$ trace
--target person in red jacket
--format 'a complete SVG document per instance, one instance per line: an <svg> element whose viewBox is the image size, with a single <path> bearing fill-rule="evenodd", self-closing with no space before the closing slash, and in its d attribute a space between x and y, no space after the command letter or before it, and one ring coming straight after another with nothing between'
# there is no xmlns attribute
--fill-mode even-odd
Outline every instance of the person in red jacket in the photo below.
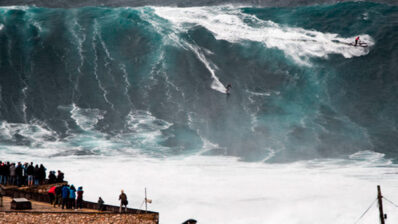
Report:
<svg viewBox="0 0 398 224"><path fill-rule="evenodd" d="M48 192L48 193L50 200L50 204L53 204L55 200L54 201L55 197L55 192L56 186L54 186L50 188Z"/></svg>
<svg viewBox="0 0 398 224"><path fill-rule="evenodd" d="M354 46L357 46L359 42L359 38L361 37L357 36L359 37L356 37Z"/></svg>

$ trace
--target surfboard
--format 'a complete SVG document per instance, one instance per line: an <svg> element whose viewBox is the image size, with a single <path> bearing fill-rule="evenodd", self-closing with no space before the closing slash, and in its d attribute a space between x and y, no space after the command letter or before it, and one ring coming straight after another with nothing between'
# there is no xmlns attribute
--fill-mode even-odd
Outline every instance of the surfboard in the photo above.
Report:
<svg viewBox="0 0 398 224"><path fill-rule="evenodd" d="M363 42L358 43L356 46L355 45L355 43L346 43L346 44L351 46L358 47L368 47L368 44Z"/></svg>

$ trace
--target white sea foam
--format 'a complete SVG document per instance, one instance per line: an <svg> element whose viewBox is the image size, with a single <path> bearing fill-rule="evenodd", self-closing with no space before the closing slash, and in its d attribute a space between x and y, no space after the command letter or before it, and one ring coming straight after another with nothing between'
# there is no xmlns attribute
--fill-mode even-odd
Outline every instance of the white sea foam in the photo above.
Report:
<svg viewBox="0 0 398 224"><path fill-rule="evenodd" d="M158 119L151 114L150 112L141 110L136 110L138 111L130 112L128 115L126 120L128 129L135 132L148 131L162 130L166 129L172 125L172 124L166 121Z"/></svg>
<svg viewBox="0 0 398 224"><path fill-rule="evenodd" d="M118 195L123 188L129 198L129 206L139 208L144 198L144 187L148 188L148 197L154 201L149 206L150 210L160 211L160 223L180 223L189 218L195 218L201 223L219 223L240 224L255 223L318 224L354 223L357 219L376 197L376 185L381 184L384 196L393 201L398 202L398 191L396 166L375 166L371 160L367 165L361 162L348 160L336 160L312 161L282 164L244 163L230 157L212 157L196 156L179 159L126 158L117 156L107 157L56 157L50 159L9 154L4 154L4 150L0 150L0 157L15 161L33 161L47 165L50 170L63 170L68 181L76 186L83 186L85 190L85 200L96 201L100 195L106 203L118 205ZM398 223L397 207L384 203L389 223ZM360 223L365 224L378 223L377 207L373 207ZM112 184L108 184L105 180L112 180Z"/></svg>
<svg viewBox="0 0 398 224"><path fill-rule="evenodd" d="M103 136L95 136L94 130L67 140L79 145L80 149L59 141L44 143L46 136L55 135L41 124L16 124L0 122L0 134L3 140L12 138L17 133L32 138L39 142L44 142L33 147L1 145L0 158L12 161L32 161L45 164L49 170L62 169L66 174L66 180L78 186L84 186L86 200L96 201L99 196L103 197L106 203L118 205L118 192L123 189L127 192L131 206L136 208L140 206L143 199L143 190L146 186L153 203L149 205L149 210L160 211L161 223L180 223L189 218L194 218L203 223L228 223L237 224L256 223L317 224L354 223L359 216L376 197L376 185L381 185L384 195L391 200L398 201L398 177L397 166L393 164L380 153L365 151L358 152L345 159L323 159L283 164L249 163L239 162L237 158L193 155L184 157L161 159L147 158L138 153L134 145L127 145L114 139L108 139ZM160 131L170 127L170 123L161 120L146 111L131 112L126 121L131 133L120 138L129 137L143 133L142 143L150 147L157 147L152 135L159 135ZM96 122L91 116L98 117L98 112L89 110L86 114L83 109L73 106L73 113L80 126L90 129ZM78 155L67 152L73 150L77 152L87 146L94 149L96 144L102 152L94 155ZM398 222L397 208L385 203L385 209L391 223ZM360 223L370 224L377 222L377 209L373 207ZM206 140L202 149L213 149L219 146ZM112 184L105 184L108 179L112 179ZM273 149L268 149L271 157ZM135 155L130 158L125 155Z"/></svg>
<svg viewBox="0 0 398 224"><path fill-rule="evenodd" d="M13 10L21 10L25 11L25 10L29 9L30 6L1 6L0 9Z"/></svg>
<svg viewBox="0 0 398 224"><path fill-rule="evenodd" d="M217 149L223 149L225 153L226 151L227 153L227 149L225 147L221 147L217 144L216 144L205 138L201 136L200 137L203 143L202 148L199 152L196 153L196 155L201 155L206 153L212 150Z"/></svg>
<svg viewBox="0 0 398 224"><path fill-rule="evenodd" d="M170 127L173 124L157 118L148 112L144 111L135 111L128 114L126 118L126 130L123 132L114 136L110 136L100 130L96 129L97 123L104 118L105 112L98 109L84 108L80 108L74 104L66 106L59 106L58 109L70 112L70 117L74 120L76 125L81 129L73 131L66 121L65 125L68 129L68 137L60 139L55 132L50 129L46 124L34 120L29 124L0 122L0 139L3 143L0 149L5 149L2 153L9 154L15 154L29 156L37 156L45 158L57 156L63 157L76 155L83 156L109 156L128 155L138 157L142 154L150 154L156 156L163 156L165 151L170 148L159 144L168 137L163 135L162 131ZM17 142L23 141L28 146L16 146L6 145L7 142Z"/></svg>
<svg viewBox="0 0 398 224"><path fill-rule="evenodd" d="M27 93L28 87L26 83L25 82L24 80L25 87L22 90L22 96L23 94L21 108L23 113L24 123L27 123L27 116L26 111L27 107L26 105Z"/></svg>
<svg viewBox="0 0 398 224"><path fill-rule="evenodd" d="M105 112L98 109L92 109L88 108L86 109L82 109L78 107L74 104L72 104L70 114L71 112L71 117L76 123L79 127L86 131L93 130L95 126L98 122L99 120L103 119Z"/></svg>
<svg viewBox="0 0 398 224"><path fill-rule="evenodd" d="M162 146L157 143L162 140L163 140L161 131L168 128L173 124L166 121L157 118L147 111L142 111L138 110L129 113L126 118L126 128L130 131L119 135L117 137L123 141L131 142L133 145L133 147L140 148L146 148L150 150L166 150L167 148Z"/></svg>
<svg viewBox="0 0 398 224"><path fill-rule="evenodd" d="M272 158L276 153L276 151L275 150L271 148L267 148L266 150L268 153L268 155L261 161L264 162L265 162Z"/></svg>
<svg viewBox="0 0 398 224"><path fill-rule="evenodd" d="M57 134L46 126L45 124L37 120L33 120L30 124L20 123L11 123L4 121L0 121L0 138L2 142L16 142L20 144L23 143L29 146L15 146L14 149L6 149L10 151L5 153L8 153L36 155L37 151L31 148L39 148L49 146L57 142L58 138ZM52 150L45 150L47 152ZM42 154L43 156L49 154ZM11 145L6 147L12 147ZM1 148L5 146L0 146ZM48 140L51 139L51 141Z"/></svg>
<svg viewBox="0 0 398 224"><path fill-rule="evenodd" d="M4 27L4 25L0 23L0 32Z"/></svg>
<svg viewBox="0 0 398 224"><path fill-rule="evenodd" d="M250 41L263 43L268 48L275 48L281 50L299 64L310 66L310 57L326 58L332 54L339 54L346 58L348 58L365 55L369 52L369 48L355 47L346 44L353 42L355 37L344 38L335 33L324 33L313 30L308 30L298 27L290 27L277 24L271 21L263 21L252 15L246 14L239 9L231 7L205 7L183 8L157 7L153 9L157 15L171 22L180 30L186 30L198 25L202 26L214 34L215 38L237 43L244 41ZM374 41L370 36L365 34L357 34L361 36L362 41L367 42L369 46L374 46Z"/></svg>
<svg viewBox="0 0 398 224"><path fill-rule="evenodd" d="M131 86L131 85L128 78L128 74L125 64L120 63L119 66L119 67L122 72L122 74L125 85L124 95L126 96L128 101L130 105L133 105L131 98L129 94L129 89Z"/></svg>
<svg viewBox="0 0 398 224"><path fill-rule="evenodd" d="M271 96L272 93L267 91L268 92L256 92L247 90L245 91L252 95L257 96Z"/></svg>
<svg viewBox="0 0 398 224"><path fill-rule="evenodd" d="M351 155L350 156L349 158L353 160L356 160L364 162L364 163L373 162L374 164L387 165L391 164L391 161L384 158L385 155L381 153L377 153L372 151L367 150L365 151L360 151Z"/></svg>
<svg viewBox="0 0 398 224"><path fill-rule="evenodd" d="M73 24L70 28L70 32L74 38L75 38L80 62L79 66L77 68L78 72L81 73L81 69L83 66L84 62L83 49L83 45L86 40L86 36L84 31L85 31L83 27L78 23L76 14L74 14ZM76 85L75 88L76 89L77 89Z"/></svg>
<svg viewBox="0 0 398 224"><path fill-rule="evenodd" d="M114 104L110 102L110 101L108 98L108 92L104 86L97 73L98 71L98 59L96 46L96 42L99 41L103 47L103 42L100 35L99 30L99 25L96 19L94 22L93 28L94 32L93 36L92 45L95 57L94 64L94 75L99 87L102 91L103 93L103 97L106 103L107 103L112 107L110 108L114 109Z"/></svg>
<svg viewBox="0 0 398 224"><path fill-rule="evenodd" d="M13 123L9 123L5 121L0 121L0 132L2 136L2 137L6 137L7 139L11 139L17 134L29 139L39 141L37 140L44 141L43 139L47 138L48 137L57 136L55 135L57 134L50 130L45 128L39 124L35 124Z"/></svg>

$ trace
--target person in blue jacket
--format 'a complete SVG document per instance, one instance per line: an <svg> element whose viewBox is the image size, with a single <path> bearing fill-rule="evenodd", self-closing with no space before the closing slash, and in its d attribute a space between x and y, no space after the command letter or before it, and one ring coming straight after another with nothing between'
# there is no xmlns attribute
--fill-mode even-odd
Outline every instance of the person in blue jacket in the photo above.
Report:
<svg viewBox="0 0 398 224"><path fill-rule="evenodd" d="M76 193L75 194L76 190L74 186L75 185L72 185L70 186L69 201L69 208L72 209L76 209L75 203Z"/></svg>
<svg viewBox="0 0 398 224"><path fill-rule="evenodd" d="M69 185L64 185L62 189L62 208L63 210L65 205L66 207L68 206L67 203L69 199L69 196L70 190L68 186Z"/></svg>

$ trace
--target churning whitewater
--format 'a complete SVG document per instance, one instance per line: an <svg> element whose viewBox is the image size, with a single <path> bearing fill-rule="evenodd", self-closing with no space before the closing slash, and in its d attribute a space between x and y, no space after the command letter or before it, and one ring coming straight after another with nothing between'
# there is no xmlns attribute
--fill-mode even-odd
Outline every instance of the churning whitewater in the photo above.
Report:
<svg viewBox="0 0 398 224"><path fill-rule="evenodd" d="M334 4L268 8L228 5L179 8L167 6L119 7L44 8L31 6L0 6L0 158L43 162L54 168L63 165L69 179L84 184L89 199L95 200L101 191L106 202L117 203L116 199L109 195L123 187L136 200L132 206L140 206L141 189L146 186L153 191L153 210L160 210L161 223L179 223L192 216L204 223L353 223L359 214L374 197L374 185L383 184L391 197L398 194L396 166L398 138L397 65L398 57L397 22L398 6L368 2L347 2ZM97 178L113 179L114 186L98 186ZM366 46L352 46L357 35ZM225 94L228 83L232 86L230 95ZM362 223L372 223L375 219L370 216ZM120 173L120 178L115 178L112 171ZM390 220L398 220L392 213Z"/></svg>

